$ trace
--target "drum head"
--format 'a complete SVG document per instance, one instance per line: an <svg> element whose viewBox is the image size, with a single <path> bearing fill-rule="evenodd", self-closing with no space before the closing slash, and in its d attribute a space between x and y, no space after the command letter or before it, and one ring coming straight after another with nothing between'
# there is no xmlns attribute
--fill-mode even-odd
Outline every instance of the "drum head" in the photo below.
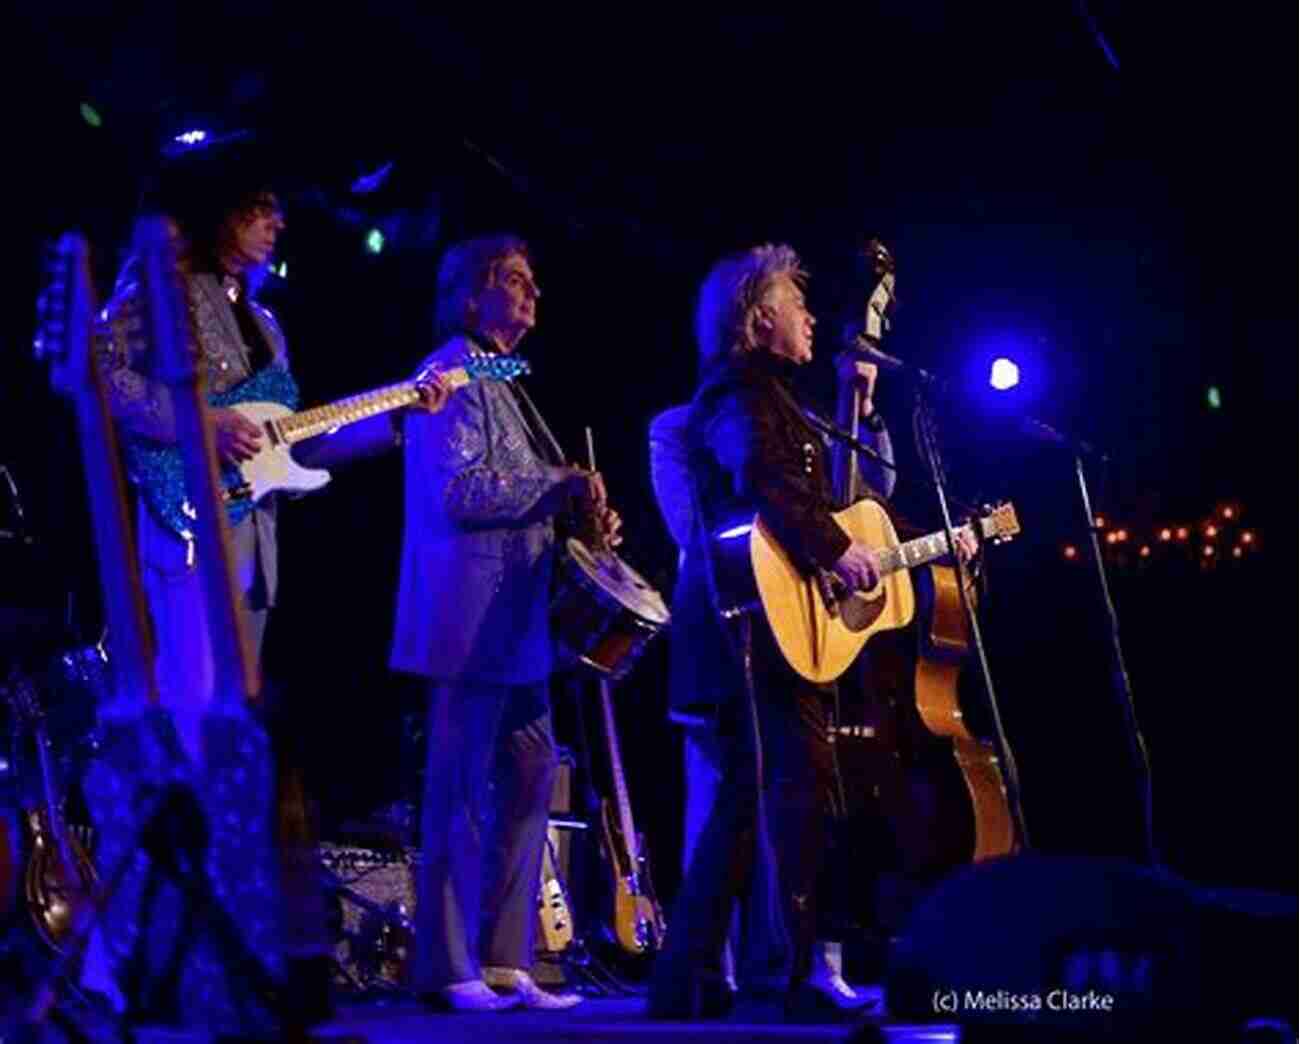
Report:
<svg viewBox="0 0 1300 1044"><path fill-rule="evenodd" d="M648 622L665 626L671 621L669 611L660 594L646 582L643 577L612 552L594 552L579 540L571 537L567 542L567 548L573 560L592 581L627 609Z"/></svg>

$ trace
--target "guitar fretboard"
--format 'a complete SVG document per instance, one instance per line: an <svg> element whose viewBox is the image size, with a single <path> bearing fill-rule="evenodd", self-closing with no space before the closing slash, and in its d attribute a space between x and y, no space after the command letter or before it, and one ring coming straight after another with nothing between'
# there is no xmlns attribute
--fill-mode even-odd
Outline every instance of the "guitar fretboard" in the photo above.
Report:
<svg viewBox="0 0 1300 1044"><path fill-rule="evenodd" d="M623 768L616 727L610 684L602 679L599 683L604 721L607 736L617 811L619 815L619 824L632 869L637 867L639 860L638 843Z"/></svg>
<svg viewBox="0 0 1300 1044"><path fill-rule="evenodd" d="M418 401L419 395L413 382L407 382L354 396L294 414L277 422L278 429L285 441L291 444L370 417L398 409Z"/></svg>
<svg viewBox="0 0 1300 1044"><path fill-rule="evenodd" d="M880 551L879 556L882 575L924 564L948 553L947 538L945 532L941 531ZM964 531L971 531L971 525L953 528L954 537Z"/></svg>
<svg viewBox="0 0 1300 1044"><path fill-rule="evenodd" d="M296 413L276 422L276 428L285 441L290 444L320 435L333 429L411 405L420 399L416 382L404 382L339 400L329 404ZM461 387L470 380L465 368L457 368L442 374L443 381L452 389Z"/></svg>

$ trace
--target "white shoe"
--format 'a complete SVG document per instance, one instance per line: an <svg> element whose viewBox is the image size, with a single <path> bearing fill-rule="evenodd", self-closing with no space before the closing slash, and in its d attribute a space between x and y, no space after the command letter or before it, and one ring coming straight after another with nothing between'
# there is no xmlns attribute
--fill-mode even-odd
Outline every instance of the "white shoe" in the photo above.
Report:
<svg viewBox="0 0 1300 1044"><path fill-rule="evenodd" d="M878 1004L880 998L867 991L860 993L854 990L843 978L841 974L829 971L823 966L818 966L806 981L806 985L824 995L837 1008L843 1010L855 1010L870 1007L874 1004Z"/></svg>
<svg viewBox="0 0 1300 1044"><path fill-rule="evenodd" d="M466 982L451 984L437 991L445 1003L454 1011L502 1011L518 1006L522 1000L517 993L498 994L483 980L471 980Z"/></svg>
<svg viewBox="0 0 1300 1044"><path fill-rule="evenodd" d="M541 1010L566 1010L582 1002L582 996L572 992L554 993L544 990L532 979L528 972L521 969L488 966L483 968L484 982L494 989L512 991L506 995L516 997L519 1004L525 1008Z"/></svg>

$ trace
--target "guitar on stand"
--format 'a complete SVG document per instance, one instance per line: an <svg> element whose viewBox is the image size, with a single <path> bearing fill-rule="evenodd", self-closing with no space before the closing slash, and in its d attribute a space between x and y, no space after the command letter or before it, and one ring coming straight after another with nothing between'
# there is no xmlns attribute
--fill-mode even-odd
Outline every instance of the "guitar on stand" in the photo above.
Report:
<svg viewBox="0 0 1300 1044"><path fill-rule="evenodd" d="M656 952L662 945L666 930L663 912L653 890L643 837L636 831L624 774L609 681L601 679L598 683L614 792L613 802L607 799L602 802L601 815L602 840L613 878L612 925L605 926L623 953L633 957L643 957Z"/></svg>
<svg viewBox="0 0 1300 1044"><path fill-rule="evenodd" d="M258 676L240 617L213 440L189 346L192 338L177 259L162 221L147 221L136 230L149 333L172 392L188 486L196 492L197 535L217 677L216 704L204 719L205 765L193 765L181 752L171 715L159 707L153 648L117 442L106 391L92 348L92 317L96 310L85 239L68 234L58 244L36 344L37 355L52 362L52 381L75 405L112 650L114 687L102 720L104 740L87 782L105 874L90 913L73 919L62 953L26 1014L30 1025L54 1018L60 985L85 950L100 919L108 963L134 970L126 1014L136 1021L198 1024L267 1033L274 1023L277 988L271 940L278 935L278 906L270 897L269 809L264 803L271 779L266 736L248 715L247 701L258 691ZM180 940L154 936L185 929L185 945L160 967L158 955ZM178 903L189 910L189 917L153 917L156 906Z"/></svg>
<svg viewBox="0 0 1300 1044"><path fill-rule="evenodd" d="M557 644L588 678L596 677L612 794L599 801L599 853L609 879L600 934L620 958L641 963L661 947L666 931L664 915L653 889L645 840L636 830L624 771L612 695L612 683L626 677L649 643L669 625L669 611L657 591L615 553L593 513L577 520L577 534L567 539L558 560L550 613L551 630ZM575 936L557 914L568 894L562 879L544 884L543 911L544 938L569 938L561 956L599 990L609 994L625 994L633 991L594 958L581 932ZM587 428L588 470L596 472L593 434ZM590 778L589 746L585 744L587 773ZM577 719L581 728L584 717L580 703Z"/></svg>
<svg viewBox="0 0 1300 1044"><path fill-rule="evenodd" d="M95 543L99 577L109 629L113 669L109 714L142 710L158 703L153 668L153 651L115 431L101 374L95 364L92 348L92 321L98 305L90 274L89 247L84 238L69 233L50 248L46 284L39 301L35 357L50 364L51 385L73 404ZM126 847L89 901L65 909L65 924L56 937L60 954L34 995L24 1017L30 1027L61 1020L60 994L71 989L71 980L82 959L96 920L123 882L136 852L133 844ZM70 858L61 847L56 862L66 867Z"/></svg>
<svg viewBox="0 0 1300 1044"><path fill-rule="evenodd" d="M65 941L74 925L90 914L98 878L92 860L77 838L72 835L63 816L63 804L56 781L44 711L36 689L31 680L15 671L4 688L18 723L26 726L34 746L40 781L42 807L26 811L30 850L24 880L27 908L39 937L56 953L63 953Z"/></svg>

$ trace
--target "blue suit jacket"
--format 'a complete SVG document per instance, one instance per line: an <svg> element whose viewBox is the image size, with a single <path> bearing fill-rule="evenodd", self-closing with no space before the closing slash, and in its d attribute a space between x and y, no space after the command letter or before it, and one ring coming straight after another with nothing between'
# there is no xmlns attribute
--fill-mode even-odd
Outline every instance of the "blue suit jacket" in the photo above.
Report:
<svg viewBox="0 0 1300 1044"><path fill-rule="evenodd" d="M485 379L458 390L439 414L412 412L405 416L405 524L391 668L437 680L522 684L546 679L553 663L548 617L555 547L553 519L555 492L564 479L558 447L538 417L530 425L508 385ZM449 369L461 363L473 346L463 337L455 337L427 359Z"/></svg>

